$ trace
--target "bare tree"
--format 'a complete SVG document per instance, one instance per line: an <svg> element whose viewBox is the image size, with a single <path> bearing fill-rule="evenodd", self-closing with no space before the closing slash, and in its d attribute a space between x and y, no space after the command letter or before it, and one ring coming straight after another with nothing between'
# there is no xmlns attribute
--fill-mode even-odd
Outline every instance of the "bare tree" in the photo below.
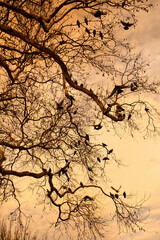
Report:
<svg viewBox="0 0 160 240"><path fill-rule="evenodd" d="M30 227L30 223L28 219L27 220L23 225L15 225L11 219L9 220L5 219L1 219L0 222L0 239L2 240L6 239L5 240L38 240L38 236L37 238L36 234L30 233L34 230L31 231ZM45 240L47 240L47 238L42 238Z"/></svg>
<svg viewBox="0 0 160 240"><path fill-rule="evenodd" d="M134 206L128 205L126 192L113 188L108 190L106 183L107 182L106 167L112 160L119 163L115 156L114 151L107 143L96 143L95 138L96 133L103 128L106 133L108 129L114 129L117 133L118 129L129 128L132 135L135 130L139 130L141 126L139 120L144 115L145 122L142 127L145 135L157 132L154 120L157 111L145 98L145 93L157 93L159 84L150 81L145 72L146 63L140 56L133 53L132 48L122 36L124 31L132 29L136 24L135 11L147 10L152 6L145 0L110 1L106 0L56 0L2 0L0 4L1 9L0 24L0 62L1 68L0 117L0 193L1 203L13 197L17 201L19 214L21 214L21 202L18 196L19 190L16 185L16 179L24 177L35 181L31 188L38 188L38 192L42 202L49 202L51 206L57 210L57 218L55 226L70 224L74 226L81 226L81 230L77 236L81 239L92 239L103 238L103 228L107 223L99 211L100 206L97 197L102 195L113 202L115 206L115 214L120 224L124 224L128 228L137 229L141 221L140 215L141 203Z"/></svg>

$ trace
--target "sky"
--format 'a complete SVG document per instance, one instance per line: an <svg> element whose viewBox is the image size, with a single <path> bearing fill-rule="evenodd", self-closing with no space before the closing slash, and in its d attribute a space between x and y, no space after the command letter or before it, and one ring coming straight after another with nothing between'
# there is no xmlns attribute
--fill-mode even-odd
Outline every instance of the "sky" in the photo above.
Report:
<svg viewBox="0 0 160 240"><path fill-rule="evenodd" d="M138 240L160 240L160 166L160 136L158 136L153 139L144 139L140 137L135 138L129 137L120 140L118 137L114 136L110 144L113 143L118 154L117 154L123 161L126 166L118 167L111 170L112 180L112 184L117 187L121 185L128 191L136 195L138 199L145 197L147 200L145 205L149 211L149 215L144 226L146 231L139 232L135 234L122 234L118 237L117 233L112 235L111 240L131 240L129 239ZM160 77L160 14L160 5L158 6L158 1L152 1L155 3L155 7L151 9L149 13L141 13L138 17L138 22L136 27L130 31L126 31L127 36L138 51L142 51L143 55L151 62L150 65L149 74L157 81ZM154 100L158 107L160 101L160 97L156 96Z"/></svg>
<svg viewBox="0 0 160 240"><path fill-rule="evenodd" d="M123 186L123 189L128 193L134 194L138 200L145 198L147 199L145 205L149 211L149 215L145 223L146 232L139 232L135 234L129 233L120 235L111 231L109 240L160 240L160 164L160 135L152 139L144 139L141 137L132 138L130 135L122 139L114 135L110 137L109 142L110 146L113 146L117 156L120 158L125 166L118 167L116 166L111 166L108 170L110 173L110 177L112 181L111 185L116 187ZM136 27L124 32L129 39L138 51L142 51L145 57L151 61L149 73L156 79L160 79L160 13L160 3L157 7L158 0L154 0L155 7L151 9L149 13L141 13L138 17L138 22ZM35 214L35 218L39 219L39 207L37 206L32 214ZM158 96L153 100L158 106L160 99ZM105 134L102 134L101 139L107 141ZM47 227L48 222L46 222L46 226L42 227Z"/></svg>

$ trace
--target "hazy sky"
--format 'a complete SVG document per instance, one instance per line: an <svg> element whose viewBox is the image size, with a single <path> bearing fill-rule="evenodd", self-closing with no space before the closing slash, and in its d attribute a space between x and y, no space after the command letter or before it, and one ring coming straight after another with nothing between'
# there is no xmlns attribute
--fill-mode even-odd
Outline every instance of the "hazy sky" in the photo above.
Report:
<svg viewBox="0 0 160 240"><path fill-rule="evenodd" d="M127 167L116 168L112 173L113 184L118 187L120 185L132 193L136 193L138 198L139 199L144 197L145 195L148 199L145 205L149 207L150 213L145 226L146 232L140 232L134 235L133 234L117 236L113 235L113 240L127 240L131 239L136 240L160 240L160 150L160 137L145 140L139 137L134 139L130 137L121 140L115 137L113 139L113 143L116 147L117 155L120 156L123 161L127 166ZM135 29L131 30L126 33L131 39L137 50L142 51L148 60L151 60L150 69L149 74L156 79L160 79L160 5L157 6L158 0L153 2L155 3L155 7L151 9L149 13L140 14L138 17L138 23ZM157 96L154 100L158 107L160 101L160 97Z"/></svg>

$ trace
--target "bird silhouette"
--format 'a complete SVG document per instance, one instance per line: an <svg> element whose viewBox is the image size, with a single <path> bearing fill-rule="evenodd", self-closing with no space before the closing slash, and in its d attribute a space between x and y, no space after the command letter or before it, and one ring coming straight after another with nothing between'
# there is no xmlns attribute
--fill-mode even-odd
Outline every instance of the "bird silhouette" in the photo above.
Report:
<svg viewBox="0 0 160 240"><path fill-rule="evenodd" d="M101 31L100 30L99 34L102 40L103 40L103 35Z"/></svg>
<svg viewBox="0 0 160 240"><path fill-rule="evenodd" d="M131 114L128 115L128 121L131 117Z"/></svg>
<svg viewBox="0 0 160 240"><path fill-rule="evenodd" d="M103 160L109 160L109 158L108 157L104 157Z"/></svg>
<svg viewBox="0 0 160 240"><path fill-rule="evenodd" d="M85 29L88 34L90 34L90 30L87 28Z"/></svg>
<svg viewBox="0 0 160 240"><path fill-rule="evenodd" d="M80 186L83 187L84 187L83 183L81 182L80 181Z"/></svg>
<svg viewBox="0 0 160 240"><path fill-rule="evenodd" d="M126 198L126 192L123 192L123 197Z"/></svg>
<svg viewBox="0 0 160 240"><path fill-rule="evenodd" d="M59 102L56 102L57 106L58 111L59 110L62 110L63 109L62 105L64 100L62 100L62 101L58 103Z"/></svg>
<svg viewBox="0 0 160 240"><path fill-rule="evenodd" d="M87 133L85 138L88 142L89 140L89 135Z"/></svg>
<svg viewBox="0 0 160 240"><path fill-rule="evenodd" d="M102 142L102 146L105 147L108 145L104 143L103 144Z"/></svg>
<svg viewBox="0 0 160 240"><path fill-rule="evenodd" d="M88 200L92 201L94 199L87 195L84 197L84 201Z"/></svg>
<svg viewBox="0 0 160 240"><path fill-rule="evenodd" d="M80 29L80 22L81 21L77 20L77 25Z"/></svg>
<svg viewBox="0 0 160 240"><path fill-rule="evenodd" d="M99 124L94 126L94 129L99 130L102 128L101 123L99 123Z"/></svg>
<svg viewBox="0 0 160 240"><path fill-rule="evenodd" d="M94 38L96 35L96 30L94 28L93 33Z"/></svg>
<svg viewBox="0 0 160 240"><path fill-rule="evenodd" d="M111 154L113 151L113 149L112 149L108 151L108 154Z"/></svg>
<svg viewBox="0 0 160 240"><path fill-rule="evenodd" d="M118 194L117 194L115 194L115 198L117 198L118 200L119 196Z"/></svg>
<svg viewBox="0 0 160 240"><path fill-rule="evenodd" d="M122 25L123 25L125 30L127 30L133 25L135 24L132 23L121 21Z"/></svg>
<svg viewBox="0 0 160 240"><path fill-rule="evenodd" d="M101 16L101 12L102 11L98 10L94 13L94 15L96 18L100 18Z"/></svg>
<svg viewBox="0 0 160 240"><path fill-rule="evenodd" d="M123 1L122 6L123 9L125 5L125 3L127 1Z"/></svg>
<svg viewBox="0 0 160 240"><path fill-rule="evenodd" d="M86 17L84 18L86 25L88 25L88 19Z"/></svg>
<svg viewBox="0 0 160 240"><path fill-rule="evenodd" d="M132 83L131 83L130 87L131 91L133 91L137 90L138 86L139 85L135 82L134 82Z"/></svg>

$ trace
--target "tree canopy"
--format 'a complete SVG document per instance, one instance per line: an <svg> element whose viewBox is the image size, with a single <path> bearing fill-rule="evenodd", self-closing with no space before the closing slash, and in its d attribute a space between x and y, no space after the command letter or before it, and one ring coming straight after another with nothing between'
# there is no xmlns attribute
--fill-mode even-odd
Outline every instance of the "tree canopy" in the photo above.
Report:
<svg viewBox="0 0 160 240"><path fill-rule="evenodd" d="M0 20L0 73L1 77L0 98L0 195L1 203L12 198L16 200L18 205L16 212L21 217L21 203L23 198L19 198L19 192L23 195L20 186L17 187L17 179L21 178L31 183L30 188L37 189L37 195L42 203L48 203L50 207L57 210L55 226L68 223L73 227L77 226L80 230L76 237L80 239L94 239L103 238L103 227L108 223L102 218L99 201L102 195L114 203L116 216L119 223L133 230L140 227L141 204L133 206L128 204L126 192L120 189L108 188L106 168L111 161L119 163L114 153L114 146L110 146L109 142L97 142L96 137L97 133L122 130L126 128L131 135L136 131L143 130L142 135L151 135L158 132L154 120L159 113L144 96L146 93L157 94L159 83L153 82L147 75L146 70L147 62L142 58L141 54L137 54L124 37L124 31L130 31L137 25L136 12L143 11L148 11L151 6L148 0L78 0L0 0L1 15Z"/></svg>

